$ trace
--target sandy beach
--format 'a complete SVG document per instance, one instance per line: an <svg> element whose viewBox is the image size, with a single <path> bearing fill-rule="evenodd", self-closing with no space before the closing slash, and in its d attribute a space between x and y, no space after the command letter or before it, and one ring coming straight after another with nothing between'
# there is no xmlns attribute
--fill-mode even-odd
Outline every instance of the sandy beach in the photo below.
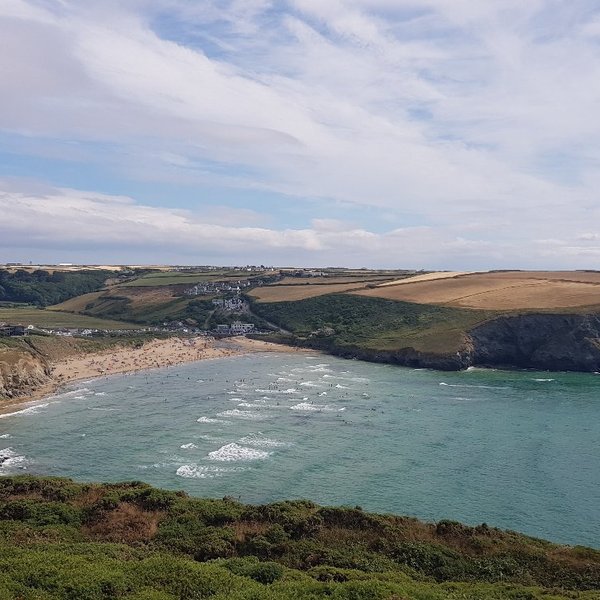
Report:
<svg viewBox="0 0 600 600"><path fill-rule="evenodd" d="M283 345L241 337L229 338L224 341L204 336L187 338L155 339L138 348L118 346L98 353L82 353L51 363L51 380L37 389L29 395L14 399L0 407L0 414L12 412L16 406L38 400L54 393L63 386L71 382L122 373L133 373L148 369L168 367L202 360L223 358L256 352L300 352L304 350Z"/></svg>

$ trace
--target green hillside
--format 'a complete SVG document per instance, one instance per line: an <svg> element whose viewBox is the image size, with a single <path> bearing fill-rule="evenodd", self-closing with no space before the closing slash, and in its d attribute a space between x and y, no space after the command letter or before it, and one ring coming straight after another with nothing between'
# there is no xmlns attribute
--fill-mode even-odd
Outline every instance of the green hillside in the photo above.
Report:
<svg viewBox="0 0 600 600"><path fill-rule="evenodd" d="M460 346L466 331L475 325L493 317L497 313L452 308L343 294L330 294L292 302L253 302L252 310L265 319L292 333L296 341L303 343L310 340L311 344L325 349L332 348L357 347L365 349L386 351L409 347L422 352L455 352Z"/></svg>
<svg viewBox="0 0 600 600"><path fill-rule="evenodd" d="M408 517L369 514L359 508L323 508L308 501L281 502L262 506L245 505L228 498L220 500L189 498L184 493L159 490L138 482L99 485L78 484L64 478L0 477L0 598L93 600L115 599L164 600L209 598L216 600L410 600L459 600L507 599L517 600L600 599L600 552L582 547L570 548L481 525L474 528L445 520L431 525Z"/></svg>

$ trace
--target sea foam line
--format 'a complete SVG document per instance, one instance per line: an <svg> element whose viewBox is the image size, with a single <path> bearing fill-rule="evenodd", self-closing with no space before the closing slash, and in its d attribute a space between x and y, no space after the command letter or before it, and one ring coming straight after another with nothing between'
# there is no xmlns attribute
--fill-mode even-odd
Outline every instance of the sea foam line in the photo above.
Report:
<svg viewBox="0 0 600 600"><path fill-rule="evenodd" d="M0 419L11 417L11 416L22 415L36 414L39 409L47 407L50 403L41 403L21 410L9 413L0 414Z"/></svg>
<svg viewBox="0 0 600 600"><path fill-rule="evenodd" d="M199 479L221 477L225 473L241 472L247 469L243 467L219 467L211 465L198 465L193 463L191 464L186 464L179 467L176 472L177 475L184 478L201 478Z"/></svg>

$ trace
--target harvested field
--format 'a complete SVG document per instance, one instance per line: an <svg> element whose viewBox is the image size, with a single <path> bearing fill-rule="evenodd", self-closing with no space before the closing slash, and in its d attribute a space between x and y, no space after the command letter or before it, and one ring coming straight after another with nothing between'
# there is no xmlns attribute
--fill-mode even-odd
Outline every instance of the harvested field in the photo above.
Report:
<svg viewBox="0 0 600 600"><path fill-rule="evenodd" d="M363 276L318 277L310 278L285 277L272 285L279 286L324 285L340 284L355 283L357 287L369 283L376 285L382 284L383 285L392 278L389 276L367 275ZM395 282L398 279L394 278Z"/></svg>
<svg viewBox="0 0 600 600"><path fill-rule="evenodd" d="M302 300L327 294L337 293L364 288L366 284L362 282L355 282L353 283L325 284L326 285L277 285L261 287L253 289L249 294L260 302L281 302Z"/></svg>
<svg viewBox="0 0 600 600"><path fill-rule="evenodd" d="M452 278L461 275L471 274L471 272L446 271L444 272L435 272L412 276L387 282L380 284L382 286L389 286L400 285L422 281L428 281Z"/></svg>
<svg viewBox="0 0 600 600"><path fill-rule="evenodd" d="M512 271L506 272L475 273L425 281L408 281L392 286L381 286L377 288L355 292L360 295L420 303L489 310L521 310L538 309L543 310L558 309L563 310L600 305L600 272L577 272Z"/></svg>

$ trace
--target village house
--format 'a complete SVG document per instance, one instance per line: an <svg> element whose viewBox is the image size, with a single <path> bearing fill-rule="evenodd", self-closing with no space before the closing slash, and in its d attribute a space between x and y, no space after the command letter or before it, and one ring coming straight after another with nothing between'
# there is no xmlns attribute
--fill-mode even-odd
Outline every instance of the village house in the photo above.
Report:
<svg viewBox="0 0 600 600"><path fill-rule="evenodd" d="M8 337L23 336L27 335L27 328L22 325L0 324L0 336L4 337Z"/></svg>

